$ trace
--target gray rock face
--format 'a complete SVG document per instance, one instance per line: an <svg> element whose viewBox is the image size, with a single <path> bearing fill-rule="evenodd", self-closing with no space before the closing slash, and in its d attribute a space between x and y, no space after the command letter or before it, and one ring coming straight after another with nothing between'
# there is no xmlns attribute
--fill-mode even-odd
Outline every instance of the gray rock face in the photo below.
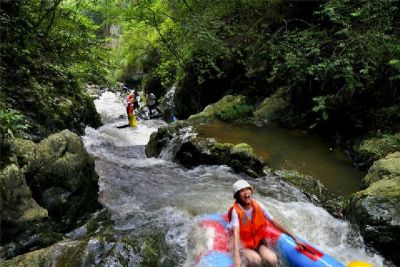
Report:
<svg viewBox="0 0 400 267"><path fill-rule="evenodd" d="M400 256L398 253L398 248L400 244L400 152L396 152L388 155L388 156L375 162L364 179L363 183L368 187L364 190L358 192L352 196L345 210L346 217L352 222L358 225L362 234L366 241L370 243L387 258L393 260L396 264L400 264Z"/></svg>
<svg viewBox="0 0 400 267"><path fill-rule="evenodd" d="M149 157L159 157L163 150L168 149L172 151L172 160L179 163L188 168L191 168L202 164L209 165L217 164L230 166L233 170L239 173L244 173L252 177L259 177L263 175L263 169L265 165L262 159L253 154L251 147L246 144L241 144L235 145L218 143L214 139L197 137L195 133L190 130L187 123L174 123L167 127L161 128L156 132L151 135L150 140L146 148L146 155Z"/></svg>

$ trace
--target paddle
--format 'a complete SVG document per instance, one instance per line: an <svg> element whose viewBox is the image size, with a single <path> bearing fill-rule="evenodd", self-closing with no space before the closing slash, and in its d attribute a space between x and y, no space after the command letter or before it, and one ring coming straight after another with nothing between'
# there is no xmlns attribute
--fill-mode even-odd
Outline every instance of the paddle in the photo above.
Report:
<svg viewBox="0 0 400 267"><path fill-rule="evenodd" d="M116 128L120 128L118 129L123 128L129 127L129 124L124 125L116 126Z"/></svg>

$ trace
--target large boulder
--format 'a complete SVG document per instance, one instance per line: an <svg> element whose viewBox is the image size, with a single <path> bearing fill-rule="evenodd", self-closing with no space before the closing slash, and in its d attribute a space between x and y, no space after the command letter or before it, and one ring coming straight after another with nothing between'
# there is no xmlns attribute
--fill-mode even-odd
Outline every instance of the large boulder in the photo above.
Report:
<svg viewBox="0 0 400 267"><path fill-rule="evenodd" d="M41 220L47 217L48 213L46 209L42 208L32 197L31 191L26 182L22 172L18 166L12 163L0 170L0 204L1 218L0 225L2 242L6 242L10 240L12 236L17 234L30 224Z"/></svg>
<svg viewBox="0 0 400 267"><path fill-rule="evenodd" d="M81 219L93 211L101 207L98 201L98 177L94 169L94 161L86 151L80 137L70 131L66 130L48 138L37 144L27 140L8 138L7 149L3 150L7 153L0 165L0 221L1 237L0 258L9 258L22 253L51 245L63 238L63 233L79 225Z"/></svg>
<svg viewBox="0 0 400 267"><path fill-rule="evenodd" d="M177 121L172 123L168 126L164 127L160 127L157 131L152 133L150 139L148 143L145 147L145 152L147 157L158 157L164 148L165 150L168 145L174 137L182 135L189 125L186 121Z"/></svg>
<svg viewBox="0 0 400 267"><path fill-rule="evenodd" d="M161 155L181 164L187 168L191 168L200 165L212 165L216 164L221 165L228 165L235 171L239 173L244 173L253 177L259 177L264 175L264 168L265 164L263 160L254 154L251 147L246 144L239 144L235 145L226 143L224 144L218 143L215 139L199 137L196 134L187 123L174 123L169 126L161 128L156 132L151 135L150 140L145 150L148 157L157 157Z"/></svg>
<svg viewBox="0 0 400 267"><path fill-rule="evenodd" d="M370 243L387 258L393 260L395 263L400 264L400 256L397 249L400 245L400 152L395 152L375 162L362 182L367 188L354 194L351 198L345 210L345 214L348 219L359 226L361 233L367 242Z"/></svg>
<svg viewBox="0 0 400 267"><path fill-rule="evenodd" d="M65 130L47 138L37 144L27 140L16 139L15 144L15 153L22 170L37 202L49 211L49 216L58 221L62 222L66 228L81 215L98 209L100 206L97 200L98 196L98 177L94 169L94 161L87 152L79 136L69 130Z"/></svg>
<svg viewBox="0 0 400 267"><path fill-rule="evenodd" d="M190 116L188 119L191 124L206 123L212 122L218 120L224 121L231 122L243 119L248 120L248 117L252 116L253 106L247 104L246 96L236 95L238 96L230 95L226 95L221 99L217 102L209 105L205 107L203 111L197 114Z"/></svg>

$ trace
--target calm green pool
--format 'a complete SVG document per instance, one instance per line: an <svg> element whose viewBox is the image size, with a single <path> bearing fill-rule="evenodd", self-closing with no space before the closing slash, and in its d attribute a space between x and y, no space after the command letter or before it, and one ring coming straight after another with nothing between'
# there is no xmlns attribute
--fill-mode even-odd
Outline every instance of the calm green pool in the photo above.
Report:
<svg viewBox="0 0 400 267"><path fill-rule="evenodd" d="M240 143L246 143L252 146L256 154L260 156L266 161L268 165L274 169L282 169L295 170L301 173L312 176L318 179L329 189L333 192L343 195L347 195L359 190L360 180L365 174L352 166L350 160L339 148L331 147L320 137L307 135L303 132L299 130L289 130L273 126L258 127L254 126L236 126L221 122L218 122L210 124L197 126L196 129L200 136L209 137L214 137L218 142L235 144Z"/></svg>

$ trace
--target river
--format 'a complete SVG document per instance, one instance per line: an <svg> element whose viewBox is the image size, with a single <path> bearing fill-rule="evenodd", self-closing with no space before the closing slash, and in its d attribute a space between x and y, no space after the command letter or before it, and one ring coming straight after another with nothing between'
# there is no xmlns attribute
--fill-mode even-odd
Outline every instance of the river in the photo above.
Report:
<svg viewBox="0 0 400 267"><path fill-rule="evenodd" d="M146 158L144 148L150 138L150 134L166 123L160 120L139 120L137 128L125 128L119 129L115 127L127 123L125 112L123 97L107 91L95 102L97 110L101 114L104 125L97 129L87 128L83 140L88 151L94 156L96 163L96 170L99 175L100 201L111 213L113 222L112 229L117 243L133 244L142 248L146 246L147 237L156 237L154 259L145 259L133 249L120 249L119 256L110 258L106 255L98 255L99 262L106 266L193 266L195 261L192 255L197 253L189 240L195 219L201 214L227 211L233 201L231 189L234 182L239 179L248 178L234 173L228 166L202 166L192 169L186 169L166 159L160 158ZM377 267L384 266L384 259L366 247L361 236L345 221L334 218L325 210L309 202L306 196L295 188L283 183L273 176L266 176L259 179L249 179L255 190L255 198L265 205L273 215L284 225L298 235L344 263L354 260L368 261Z"/></svg>
<svg viewBox="0 0 400 267"><path fill-rule="evenodd" d="M261 157L266 161L268 166L276 170L295 170L303 174L309 175L317 179L333 194L345 196L360 190L360 182L365 173L353 167L349 158L340 148L334 146L330 146L326 141L317 136L308 135L300 130L291 130L280 128L275 125L269 125L262 127L258 127L249 125L243 126L232 125L221 122L217 122L205 125L200 125L196 128L200 136L211 137L222 143L226 142L235 144L244 142L252 146L255 153Z"/></svg>

